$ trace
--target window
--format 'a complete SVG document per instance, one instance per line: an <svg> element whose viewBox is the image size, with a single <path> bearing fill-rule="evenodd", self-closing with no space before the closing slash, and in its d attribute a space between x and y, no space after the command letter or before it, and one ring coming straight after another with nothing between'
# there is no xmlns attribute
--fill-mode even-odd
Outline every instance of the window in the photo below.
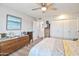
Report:
<svg viewBox="0 0 79 59"><path fill-rule="evenodd" d="M18 17L10 15L7 15L7 27L6 25L7 30L20 30L21 28L21 21L22 19Z"/></svg>

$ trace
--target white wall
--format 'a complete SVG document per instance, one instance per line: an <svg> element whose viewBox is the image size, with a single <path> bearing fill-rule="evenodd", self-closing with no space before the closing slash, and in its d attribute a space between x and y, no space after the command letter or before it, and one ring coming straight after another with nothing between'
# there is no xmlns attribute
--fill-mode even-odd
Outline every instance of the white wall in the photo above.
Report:
<svg viewBox="0 0 79 59"><path fill-rule="evenodd" d="M26 15L14 10L7 8L9 7L0 6L0 32L7 32L6 27L6 15L9 14L15 16L23 18L22 19L22 30L20 31L32 31L33 23L34 18ZM16 31L12 30L15 32L17 31L17 32L21 30L14 30Z"/></svg>

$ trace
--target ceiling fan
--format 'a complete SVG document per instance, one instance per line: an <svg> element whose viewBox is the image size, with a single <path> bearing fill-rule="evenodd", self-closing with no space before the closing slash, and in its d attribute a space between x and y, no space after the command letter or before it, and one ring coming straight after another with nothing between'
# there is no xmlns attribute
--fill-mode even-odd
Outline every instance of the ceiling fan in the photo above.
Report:
<svg viewBox="0 0 79 59"><path fill-rule="evenodd" d="M54 6L54 4L52 3L39 3L40 7L32 9L33 11L38 10L42 10L43 12L53 10L57 10Z"/></svg>

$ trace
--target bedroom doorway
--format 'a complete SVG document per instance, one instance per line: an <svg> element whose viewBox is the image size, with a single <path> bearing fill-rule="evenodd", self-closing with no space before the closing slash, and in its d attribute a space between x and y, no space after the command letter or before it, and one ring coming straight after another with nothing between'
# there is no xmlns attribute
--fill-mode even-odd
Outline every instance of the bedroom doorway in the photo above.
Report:
<svg viewBox="0 0 79 59"><path fill-rule="evenodd" d="M50 25L49 21L46 21L46 27L44 29L44 37L50 37Z"/></svg>

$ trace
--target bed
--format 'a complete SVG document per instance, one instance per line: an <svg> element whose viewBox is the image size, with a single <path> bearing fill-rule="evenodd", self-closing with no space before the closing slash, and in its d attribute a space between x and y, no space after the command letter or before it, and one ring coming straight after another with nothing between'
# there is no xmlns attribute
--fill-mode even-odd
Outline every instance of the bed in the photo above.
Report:
<svg viewBox="0 0 79 59"><path fill-rule="evenodd" d="M66 56L79 55L79 50L78 52L79 48L79 45L77 44L76 46L76 43L79 43L79 42L75 42L70 40L65 40L54 38L44 38L42 41L37 44L30 50L29 55L30 56ZM74 45L73 46L73 44L74 44ZM74 47L75 47L75 48L74 49ZM76 51L75 52L75 50L76 50Z"/></svg>
<svg viewBox="0 0 79 59"><path fill-rule="evenodd" d="M54 38L46 38L44 39L32 48L29 53L29 56L52 56L56 55L60 56L64 55L64 52L62 40L59 40L58 38L58 40ZM51 44L50 45L50 43L51 43Z"/></svg>

